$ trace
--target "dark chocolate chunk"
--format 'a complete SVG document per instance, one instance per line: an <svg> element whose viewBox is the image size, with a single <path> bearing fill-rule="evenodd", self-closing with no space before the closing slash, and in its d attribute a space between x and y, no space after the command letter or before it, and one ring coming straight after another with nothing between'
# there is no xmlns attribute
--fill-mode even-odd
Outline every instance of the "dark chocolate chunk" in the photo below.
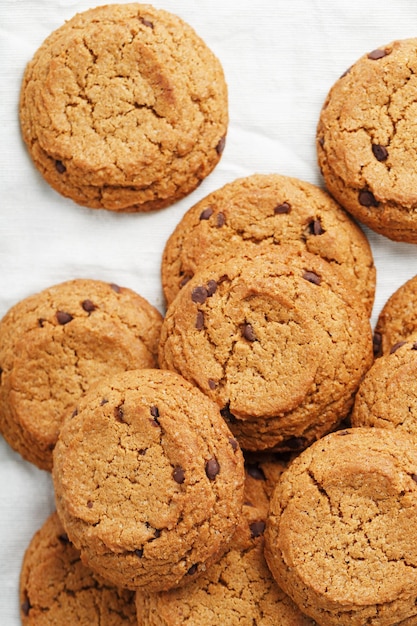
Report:
<svg viewBox="0 0 417 626"><path fill-rule="evenodd" d="M220 470L220 466L215 458L213 458L208 461L207 462L205 468L206 474L209 479L210 480L214 480Z"/></svg>
<svg viewBox="0 0 417 626"><path fill-rule="evenodd" d="M207 288L204 286L196 286L192 291L191 297L192 301L199 304L203 304L206 300L208 296Z"/></svg>
<svg viewBox="0 0 417 626"><path fill-rule="evenodd" d="M191 575L195 574L197 570L198 564L194 564L188 569L187 574L187 575Z"/></svg>
<svg viewBox="0 0 417 626"><path fill-rule="evenodd" d="M154 28L154 23L149 20L145 18L141 17L140 20L141 21L143 25L152 29Z"/></svg>
<svg viewBox="0 0 417 626"><path fill-rule="evenodd" d="M174 468L173 473L173 477L175 481L179 484L183 483L185 479L185 472L183 468L179 466L178 466Z"/></svg>
<svg viewBox="0 0 417 626"><path fill-rule="evenodd" d="M116 293L120 293L121 289L120 286L114 283L111 283L110 286Z"/></svg>
<svg viewBox="0 0 417 626"><path fill-rule="evenodd" d="M390 52L383 49L376 49L367 54L368 59L373 60L377 60L382 58L388 55L389 53Z"/></svg>
<svg viewBox="0 0 417 626"><path fill-rule="evenodd" d="M229 438L229 443L231 444L232 448L235 452L239 449L239 445L237 441L237 440L232 437Z"/></svg>
<svg viewBox="0 0 417 626"><path fill-rule="evenodd" d="M221 228L225 223L225 217L223 213L221 212L219 212L217 216L217 227Z"/></svg>
<svg viewBox="0 0 417 626"><path fill-rule="evenodd" d="M159 422L158 420L159 416L160 416L158 407L154 405L150 407L150 413L153 419L150 421L152 422L154 426L159 426Z"/></svg>
<svg viewBox="0 0 417 626"><path fill-rule="evenodd" d="M213 208L209 206L202 211L199 218L201 220L208 220L211 216L213 213Z"/></svg>
<svg viewBox="0 0 417 626"><path fill-rule="evenodd" d="M38 326L42 328L43 328L45 321L43 318L39 318L38 321Z"/></svg>
<svg viewBox="0 0 417 626"><path fill-rule="evenodd" d="M212 379L208 379L208 384L210 389L212 390L216 389L217 385L217 383L216 381Z"/></svg>
<svg viewBox="0 0 417 626"><path fill-rule="evenodd" d="M265 530L266 525L264 521L255 521L257 522L252 522L249 526L251 533L251 537L254 538L259 536L263 534Z"/></svg>
<svg viewBox="0 0 417 626"><path fill-rule="evenodd" d="M192 277L192 275L186 274L184 274L179 284L180 288L181 288L187 284Z"/></svg>
<svg viewBox="0 0 417 626"><path fill-rule="evenodd" d="M254 331L253 326L249 323L247 323L242 326L242 335L247 341L252 342L256 341L257 339L256 335Z"/></svg>
<svg viewBox="0 0 417 626"><path fill-rule="evenodd" d="M207 297L209 297L213 296L217 289L217 282L213 279L212 279L208 281L207 286Z"/></svg>
<svg viewBox="0 0 417 626"><path fill-rule="evenodd" d="M67 168L61 160L55 160L55 165L56 171L60 174L61 174L65 173Z"/></svg>
<svg viewBox="0 0 417 626"><path fill-rule="evenodd" d="M372 151L376 159L381 162L386 160L388 157L388 151L385 146L377 144L372 144Z"/></svg>
<svg viewBox="0 0 417 626"><path fill-rule="evenodd" d="M390 350L390 354L392 354L398 350L398 349L404 345L405 345L406 341L400 341L398 342L397 342L392 346Z"/></svg>
<svg viewBox="0 0 417 626"><path fill-rule="evenodd" d="M290 213L291 209L291 205L287 202L283 202L275 207L274 210L274 214L286 214Z"/></svg>
<svg viewBox="0 0 417 626"><path fill-rule="evenodd" d="M310 282L316 285L320 285L321 281L321 279L319 275L312 271L307 270L303 273L302 277L309 282Z"/></svg>
<svg viewBox="0 0 417 626"><path fill-rule="evenodd" d="M28 616L31 606L27 594L25 594L25 597L21 605L21 609L23 614L26 616Z"/></svg>
<svg viewBox="0 0 417 626"><path fill-rule="evenodd" d="M223 152L225 147L226 140L226 136L223 136L220 140L216 146L216 151L220 156Z"/></svg>
<svg viewBox="0 0 417 626"><path fill-rule="evenodd" d="M196 318L195 327L198 330L202 330L204 327L204 314L202 311L198 311L197 314Z"/></svg>
<svg viewBox="0 0 417 626"><path fill-rule="evenodd" d="M96 306L91 300L87 299L83 301L81 305L84 310L89 313L93 312L97 307Z"/></svg>
<svg viewBox="0 0 417 626"><path fill-rule="evenodd" d="M379 203L378 202L372 192L366 189L363 189L359 191L358 198L359 203L363 206L368 207L377 207Z"/></svg>
<svg viewBox="0 0 417 626"><path fill-rule="evenodd" d="M135 555L140 558L144 557L143 556L143 548L139 548L141 549L136 549L135 551Z"/></svg>
<svg viewBox="0 0 417 626"><path fill-rule="evenodd" d="M60 325L64 325L72 321L73 320L73 316L69 313L62 311L57 311L56 316L57 321Z"/></svg>
<svg viewBox="0 0 417 626"><path fill-rule="evenodd" d="M317 236L321 235L325 232L322 226L321 220L318 218L312 220L309 224L309 228L310 234Z"/></svg>
<svg viewBox="0 0 417 626"><path fill-rule="evenodd" d="M89 509L93 508L94 503L92 502L94 501L88 500L87 502L87 506Z"/></svg>

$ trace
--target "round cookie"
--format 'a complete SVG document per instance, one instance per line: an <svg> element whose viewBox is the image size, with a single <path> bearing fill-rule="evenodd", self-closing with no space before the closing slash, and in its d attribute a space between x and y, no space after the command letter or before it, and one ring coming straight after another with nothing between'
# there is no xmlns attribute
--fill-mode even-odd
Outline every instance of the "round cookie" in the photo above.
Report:
<svg viewBox="0 0 417 626"><path fill-rule="evenodd" d="M318 161L327 188L340 204L359 220L375 231L393 240L417 243L417 219L415 190L417 183L415 135L417 126L417 113L415 103L415 92L417 85L417 38L410 38L390 43L363 55L334 84L328 94L320 114L317 131L317 145Z"/></svg>
<svg viewBox="0 0 417 626"><path fill-rule="evenodd" d="M94 576L90 570L82 564L78 552L69 541L55 511L47 519L31 540L23 559L20 577L20 618L23 626L55 626L59 624L75 624L97 626L137 626L134 592L114 587Z"/></svg>
<svg viewBox="0 0 417 626"><path fill-rule="evenodd" d="M47 182L61 194L84 206L119 211L148 211L166 207L194 190L218 163L224 148L228 121L228 95L223 69L218 59L191 27L177 16L147 4L134 3L120 4L116 3L93 8L77 14L51 34L38 49L27 66L21 87L20 118L22 135L34 164Z"/></svg>
<svg viewBox="0 0 417 626"><path fill-rule="evenodd" d="M372 332L366 311L342 278L325 260L296 246L282 244L273 250L252 256L248 254L220 258L207 267L201 267L181 290L168 308L162 327L159 348L159 367L176 371L192 382L217 403L242 447L248 450L299 450L331 430L346 416L352 406L354 394L364 374L372 363Z"/></svg>
<svg viewBox="0 0 417 626"><path fill-rule="evenodd" d="M81 552L81 559L92 569L116 585L131 589L164 590L189 582L199 575L225 551L237 524L243 501L244 468L241 450L221 416L216 405L195 387L173 372L155 369L124 372L99 383L80 400L76 415L64 422L54 451L53 478L58 512L70 539Z"/></svg>
<svg viewBox="0 0 417 626"><path fill-rule="evenodd" d="M366 374L357 392L353 409L350 417L352 426L363 427L393 428L399 431L404 431L417 439L417 334L412 341L411 338L397 347L391 354L384 355L377 359Z"/></svg>
<svg viewBox="0 0 417 626"><path fill-rule="evenodd" d="M404 433L384 429L352 428L327 435L299 455L284 473L273 494L265 534L265 556L272 573L280 586L307 615L326 626L391 626L416 617L415 590L417 582L417 531L414 522L417 511L417 451L412 439Z"/></svg>
<svg viewBox="0 0 417 626"><path fill-rule="evenodd" d="M169 305L181 288L194 274L200 264L210 262L225 251L231 251L234 255L241 246L257 248L264 247L274 247L279 243L298 242L308 251L319 255L341 269L370 313L374 302L376 273L371 249L368 240L360 228L344 210L324 191L314 185L297 179L276 174L257 174L235 180L207 196L191 208L183 217L167 241L162 257L161 274L165 298Z"/></svg>
<svg viewBox="0 0 417 626"><path fill-rule="evenodd" d="M387 354L400 343L407 340L410 336L417 332L417 275L416 275L401 285L388 299L380 312L375 326L374 333L375 353L377 357L383 354Z"/></svg>
<svg viewBox="0 0 417 626"><path fill-rule="evenodd" d="M80 396L101 377L121 370L155 367L162 316L148 301L130 289L92 279L74 279L53 286L20 301L9 310L0 322L0 431L12 448L41 469L51 470L52 452L64 414L72 414Z"/></svg>
<svg viewBox="0 0 417 626"><path fill-rule="evenodd" d="M312 626L314 622L302 614L289 597L278 587L269 570L264 557L264 539L263 535L269 504L267 481L260 464L255 471L247 469L245 480L245 500L240 521L225 555L198 578L182 588L151 594L139 590L136 594L136 602L138 621L142 626L206 626L210 624L226 624L230 626L276 626ZM276 473L282 473L286 465L275 462Z"/></svg>

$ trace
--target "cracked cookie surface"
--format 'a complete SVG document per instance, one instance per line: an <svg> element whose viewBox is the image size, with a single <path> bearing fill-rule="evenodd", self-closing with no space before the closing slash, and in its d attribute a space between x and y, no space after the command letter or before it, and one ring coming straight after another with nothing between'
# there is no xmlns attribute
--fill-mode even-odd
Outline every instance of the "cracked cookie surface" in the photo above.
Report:
<svg viewBox="0 0 417 626"><path fill-rule="evenodd" d="M81 562L79 553L69 541L56 512L53 512L32 538L23 558L20 577L20 615L23 626L51 626L59 624L74 624L97 626L137 626L134 592L114 587L98 577L93 576L92 572Z"/></svg>
<svg viewBox="0 0 417 626"><path fill-rule="evenodd" d="M28 64L21 87L20 116L22 135L35 165L46 180L56 191L82 205L116 211L147 211L165 207L191 192L212 170L220 159L224 147L228 121L227 87L222 67L218 59L192 28L177 16L147 4L129 3L100 6L75 15L46 39Z"/></svg>
<svg viewBox="0 0 417 626"><path fill-rule="evenodd" d="M53 477L58 513L71 540L80 551L83 562L114 584L132 589L163 590L187 583L199 575L225 551L237 524L242 507L244 476L242 452L220 414L216 405L195 387L173 372L154 369L126 372L102 381L87 393L79 402L76 415L66 420L61 430L54 452Z"/></svg>
<svg viewBox="0 0 417 626"><path fill-rule="evenodd" d="M333 433L316 442L296 458L285 473L273 494L265 535L266 559L277 582L304 612L321 624L340 626L388 626L399 623L414 623L416 617L415 592L417 581L417 534L414 521L417 510L417 453L413 440L403 433L382 429L354 428Z"/></svg>
<svg viewBox="0 0 417 626"><path fill-rule="evenodd" d="M370 313L373 306L376 276L371 248L365 235L356 223L326 192L311 184L297 179L276 174L254 175L237 179L205 197L185 214L169 238L164 249L161 267L161 274L166 303L170 303L181 288L193 275L201 263L211 263L218 255L228 250L234 253L242 246L255 248L274 247L281 243L297 242L309 252L318 254L335 266L340 268Z"/></svg>
<svg viewBox="0 0 417 626"><path fill-rule="evenodd" d="M375 231L393 240L417 243L417 170L415 166L417 154L414 140L417 128L416 90L417 86L417 39L411 38L393 42L363 55L336 82L330 90L322 109L317 130L317 145L318 159L327 189L355 217Z"/></svg>
<svg viewBox="0 0 417 626"><path fill-rule="evenodd" d="M73 412L80 396L101 377L118 371L155 366L162 316L146 299L130 289L91 279L76 279L55 285L18 302L9 310L0 322L0 431L11 446L26 459L42 469L51 470L52 452L64 414Z"/></svg>
<svg viewBox="0 0 417 626"><path fill-rule="evenodd" d="M136 593L136 603L138 619L141 626L205 626L209 624L226 624L230 626L276 626L313 626L315 622L302 614L290 598L278 587L269 570L264 557L264 531L269 505L269 493L275 487L275 482L286 467L285 463L267 460L269 473L275 477L271 481L263 471L264 463L246 464L244 505L237 529L224 556L215 564L208 568L202 576L179 589L150 594L140 591Z"/></svg>
<svg viewBox="0 0 417 626"><path fill-rule="evenodd" d="M372 363L372 333L367 313L341 276L325 260L298 247L283 244L270 251L252 256L248 253L220 258L207 267L200 267L194 276L181 290L168 308L162 327L159 348L159 367L176 371L195 384L219 405L223 415L244 449L252 450L273 449L301 449L336 426L346 415L353 402L353 396L364 374Z"/></svg>

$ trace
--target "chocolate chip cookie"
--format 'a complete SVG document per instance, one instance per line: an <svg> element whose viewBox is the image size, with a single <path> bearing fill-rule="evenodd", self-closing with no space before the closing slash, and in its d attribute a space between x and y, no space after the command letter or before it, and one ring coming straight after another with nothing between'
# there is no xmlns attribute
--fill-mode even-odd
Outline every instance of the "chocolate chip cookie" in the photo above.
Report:
<svg viewBox="0 0 417 626"><path fill-rule="evenodd" d="M74 279L53 286L30 296L15 304L0 321L0 431L11 447L40 468L51 471L52 452L64 414L72 413L81 395L100 378L114 372L142 367L155 367L162 316L146 299L130 289L92 279Z"/></svg>
<svg viewBox="0 0 417 626"><path fill-rule="evenodd" d="M34 164L46 181L61 194L84 206L119 211L148 211L165 207L193 191L218 163L224 148L228 122L228 95L223 69L218 59L192 27L175 15L147 4L134 3L120 4L115 3L90 9L76 15L56 30L43 42L27 66L21 87L20 118L22 135Z"/></svg>
<svg viewBox="0 0 417 626"><path fill-rule="evenodd" d="M23 559L20 577L20 613L22 626L53 626L59 624L73 624L97 626L137 626L134 592L114 587L98 577L93 576L92 572L81 562L79 553L70 542L55 511L47 519L31 540Z"/></svg>
<svg viewBox="0 0 417 626"><path fill-rule="evenodd" d="M58 512L70 539L80 551L83 562L114 585L134 589L145 589L150 592L165 590L185 584L201 574L224 553L236 528L243 501L244 471L242 452L215 404L193 385L175 373L156 369L127 371L108 378L89 390L79 402L75 416L65 419L55 448L52 474Z"/></svg>
<svg viewBox="0 0 417 626"><path fill-rule="evenodd" d="M370 313L374 302L376 276L371 247L365 235L353 219L324 191L316 186L301 180L276 174L265 175L255 174L234 181L211 193L191 208L183 217L169 238L164 249L161 267L162 282L166 301L170 303L181 288L193 275L201 263L209 263L225 250L234 253L241 247L264 248L275 248L279 243L297 242L308 251L319 255L341 269Z"/></svg>
<svg viewBox="0 0 417 626"><path fill-rule="evenodd" d="M415 592L417 581L417 530L414 522L417 511L417 450L411 438L399 431L371 428L352 428L327 435L299 455L284 473L273 494L265 535L265 556L276 581L304 612L319 623L331 626L390 625L416 620Z"/></svg>
<svg viewBox="0 0 417 626"><path fill-rule="evenodd" d="M417 115L415 103L415 93L417 86L417 37L392 42L364 54L331 87L321 111L317 131L317 146L318 160L327 189L352 215L375 231L393 240L417 243L417 201L415 193L417 178L415 137L417 125Z"/></svg>
<svg viewBox="0 0 417 626"><path fill-rule="evenodd" d="M296 246L282 244L263 254L227 256L199 269L177 295L169 307L163 322L159 347L159 367L176 371L193 383L217 403L229 425L245 450L275 449L282 450L302 449L337 425L346 415L352 406L354 393L373 360L371 326L365 309L341 274L323 259Z"/></svg>

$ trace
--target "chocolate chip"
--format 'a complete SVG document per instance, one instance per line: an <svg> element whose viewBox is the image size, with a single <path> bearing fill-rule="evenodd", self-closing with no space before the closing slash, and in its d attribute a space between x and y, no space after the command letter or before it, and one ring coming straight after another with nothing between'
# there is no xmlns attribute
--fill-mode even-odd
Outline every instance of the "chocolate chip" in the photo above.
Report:
<svg viewBox="0 0 417 626"><path fill-rule="evenodd" d="M414 342L411 347L411 350L417 350L417 342ZM1 370L0 372L0 377L1 375Z"/></svg>
<svg viewBox="0 0 417 626"><path fill-rule="evenodd" d="M134 551L136 556L140 558L144 557L143 556L143 548L139 548L141 549L137 549Z"/></svg>
<svg viewBox="0 0 417 626"><path fill-rule="evenodd" d="M388 152L385 146L377 144L372 144L372 151L376 159L381 162L386 160L388 157Z"/></svg>
<svg viewBox="0 0 417 626"><path fill-rule="evenodd" d="M207 288L204 286L196 286L192 291L191 297L192 301L199 304L203 304L206 300L208 296Z"/></svg>
<svg viewBox="0 0 417 626"><path fill-rule="evenodd" d="M93 501L89 500L87 502L87 506L89 509L93 508Z"/></svg>
<svg viewBox="0 0 417 626"><path fill-rule="evenodd" d="M207 297L209 297L213 296L217 289L217 283L214 279L210 279L212 280L209 280L206 287L207 289Z"/></svg>
<svg viewBox="0 0 417 626"><path fill-rule="evenodd" d="M225 222L225 217L223 213L221 212L219 212L217 216L217 227L221 228L222 227L224 226Z"/></svg>
<svg viewBox="0 0 417 626"><path fill-rule="evenodd" d="M210 389L212 390L216 389L217 385L217 383L216 381L212 379L208 379L208 384Z"/></svg>
<svg viewBox="0 0 417 626"><path fill-rule="evenodd" d="M274 214L286 214L290 213L291 209L291 205L287 202L285 202L278 205L274 208Z"/></svg>
<svg viewBox="0 0 417 626"><path fill-rule="evenodd" d="M89 313L93 312L97 307L96 306L91 300L87 299L83 301L81 305L84 310Z"/></svg>
<svg viewBox="0 0 417 626"><path fill-rule="evenodd" d="M160 537L161 535L161 530L159 529L155 529L154 532L154 537L149 540L152 541Z"/></svg>
<svg viewBox="0 0 417 626"><path fill-rule="evenodd" d="M180 288L181 288L187 284L192 277L192 275L190 275L184 274L179 284Z"/></svg>
<svg viewBox="0 0 417 626"><path fill-rule="evenodd" d="M73 320L73 316L69 313L62 311L57 311L56 316L57 321L60 325L64 325L72 321Z"/></svg>
<svg viewBox="0 0 417 626"><path fill-rule="evenodd" d="M220 466L215 458L213 458L206 462L205 470L206 474L209 479L210 480L214 480L220 470Z"/></svg>
<svg viewBox="0 0 417 626"><path fill-rule="evenodd" d="M239 445L237 441L237 440L232 437L230 437L229 440L229 442L234 452L235 450L235 452L239 449Z"/></svg>
<svg viewBox="0 0 417 626"><path fill-rule="evenodd" d="M312 271L307 270L303 273L302 277L309 282L310 282L316 285L320 285L321 283L321 278L319 275Z"/></svg>
<svg viewBox="0 0 417 626"><path fill-rule="evenodd" d="M255 521L257 522L252 522L249 526L251 533L251 537L254 538L259 536L263 534L265 530L266 525L264 521Z"/></svg>
<svg viewBox="0 0 417 626"><path fill-rule="evenodd" d="M321 220L318 218L312 220L309 224L309 228L310 234L317 236L321 235L325 232L322 226Z"/></svg>
<svg viewBox="0 0 417 626"><path fill-rule="evenodd" d="M367 207L377 207L379 203L378 202L372 192L366 189L364 189L359 192L358 196L358 200L361 205Z"/></svg>
<svg viewBox="0 0 417 626"><path fill-rule="evenodd" d="M386 56L389 54L389 51L382 49L376 49L372 51L367 55L368 59L373 60L377 60Z"/></svg>
<svg viewBox="0 0 417 626"><path fill-rule="evenodd" d="M202 330L204 327L204 314L202 311L198 311L197 314L196 318L195 327L198 330Z"/></svg>
<svg viewBox="0 0 417 626"><path fill-rule="evenodd" d="M121 404L114 408L114 415L117 421L122 422L124 422L124 408L123 404Z"/></svg>
<svg viewBox="0 0 417 626"><path fill-rule="evenodd" d="M211 216L213 213L213 209L212 207L208 207L202 211L199 218L201 220L208 220Z"/></svg>
<svg viewBox="0 0 417 626"><path fill-rule="evenodd" d="M38 326L41 328L43 328L45 321L43 318L40 318L36 321L38 321Z"/></svg>
<svg viewBox="0 0 417 626"><path fill-rule="evenodd" d="M59 160L55 160L55 167L58 173L61 174L65 173L67 168L66 167L63 163L63 162Z"/></svg>
<svg viewBox="0 0 417 626"><path fill-rule="evenodd" d="M242 335L244 338L250 342L253 342L257 340L257 338L252 326L250 323L247 323L243 325L242 330Z"/></svg>
<svg viewBox="0 0 417 626"><path fill-rule="evenodd" d="M236 420L235 416L231 413L229 404L226 404L221 410L220 408L220 413L225 420L231 423L236 422Z"/></svg>
<svg viewBox="0 0 417 626"><path fill-rule="evenodd" d="M175 481L179 484L183 483L185 479L185 473L184 469L179 466L178 466L174 468L173 473L173 477Z"/></svg>
<svg viewBox="0 0 417 626"><path fill-rule="evenodd" d="M197 570L198 564L194 564L188 569L187 574L187 575L191 575L195 574Z"/></svg>
<svg viewBox="0 0 417 626"><path fill-rule="evenodd" d="M250 463L252 464L247 464L246 463L245 468L248 474L253 478L257 480L266 480L266 477L263 471L259 466L260 465L256 464Z"/></svg>
<svg viewBox="0 0 417 626"><path fill-rule="evenodd" d="M375 332L373 336L373 353L375 357L380 356L382 353L382 336L379 332Z"/></svg>
<svg viewBox="0 0 417 626"><path fill-rule="evenodd" d="M390 354L392 354L398 350L398 349L404 345L405 345L406 341L399 341L392 346L390 350Z"/></svg>
<svg viewBox="0 0 417 626"><path fill-rule="evenodd" d="M102 406L108 403L109 402L107 398L103 398L101 401L100 405Z"/></svg>
<svg viewBox="0 0 417 626"><path fill-rule="evenodd" d="M411 477L416 483L417 481L417 473L415 473L411 475Z"/></svg>
<svg viewBox="0 0 417 626"><path fill-rule="evenodd" d="M26 616L28 616L31 606L27 594L25 594L25 598L21 605L21 609L23 614Z"/></svg>
<svg viewBox="0 0 417 626"><path fill-rule="evenodd" d="M219 155L223 153L225 146L226 140L226 136L223 136L220 140L216 146L216 151Z"/></svg>
<svg viewBox="0 0 417 626"><path fill-rule="evenodd" d="M160 416L159 410L157 406L154 405L150 407L150 413L153 419L152 420L153 425L158 426L159 426L159 422L158 419Z"/></svg>
<svg viewBox="0 0 417 626"><path fill-rule="evenodd" d="M111 283L110 285L111 289L117 293L120 293L121 291L121 290L120 286L114 283Z"/></svg>
<svg viewBox="0 0 417 626"><path fill-rule="evenodd" d="M154 23L149 20L145 18L141 17L140 20L141 21L143 25L152 29L154 28Z"/></svg>

